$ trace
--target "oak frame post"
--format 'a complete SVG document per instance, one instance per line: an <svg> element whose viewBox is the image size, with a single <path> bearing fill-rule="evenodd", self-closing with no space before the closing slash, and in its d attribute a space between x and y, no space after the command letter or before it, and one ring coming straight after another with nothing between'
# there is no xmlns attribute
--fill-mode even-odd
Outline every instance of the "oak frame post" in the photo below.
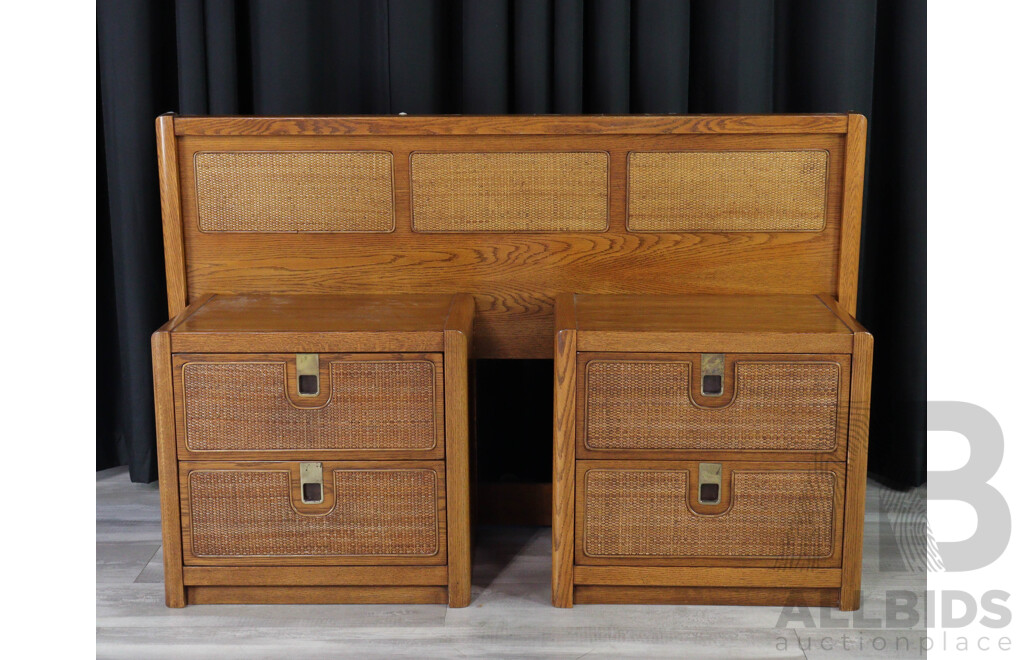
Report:
<svg viewBox="0 0 1024 660"><path fill-rule="evenodd" d="M469 605L471 594L471 540L469 410L468 366L474 311L474 301L472 296L461 294L454 297L444 331L445 461L446 469L448 544L448 598L450 607L465 607Z"/></svg>
<svg viewBox="0 0 1024 660"><path fill-rule="evenodd" d="M861 600L860 590L862 575L863 539L868 452L868 439L873 347L873 336L866 332L857 332L854 336L851 382L851 391L846 488L842 582L840 594L840 610L847 611L859 609Z"/></svg>
<svg viewBox="0 0 1024 660"><path fill-rule="evenodd" d="M183 581L183 566L181 540L181 527L173 386L172 373L170 335L164 328L154 333L152 337L152 347L158 466L160 485L160 491L165 593L165 602L168 607L179 608L186 606L186 596Z"/></svg>
<svg viewBox="0 0 1024 660"><path fill-rule="evenodd" d="M188 304L183 222L181 202L177 143L174 128L174 114L166 114L158 117L156 121L158 163L167 295L169 318L173 318L181 312Z"/></svg>
<svg viewBox="0 0 1024 660"><path fill-rule="evenodd" d="M555 322L553 453L552 528L552 604L557 607L568 608L573 606L574 577L575 476L576 390L576 325L574 295L564 294L556 297Z"/></svg>
<svg viewBox="0 0 1024 660"><path fill-rule="evenodd" d="M840 305L850 316L856 316L858 290L863 198L867 132L866 117L858 114L850 114L846 138L845 163L843 187L840 250L837 296Z"/></svg>

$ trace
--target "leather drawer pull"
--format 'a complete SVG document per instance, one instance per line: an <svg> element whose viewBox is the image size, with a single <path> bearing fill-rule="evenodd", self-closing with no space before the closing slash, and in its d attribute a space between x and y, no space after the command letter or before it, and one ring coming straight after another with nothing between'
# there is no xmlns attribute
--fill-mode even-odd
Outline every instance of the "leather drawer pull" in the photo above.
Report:
<svg viewBox="0 0 1024 660"><path fill-rule="evenodd" d="M312 397L319 395L320 391L319 380L319 358L318 354L312 353L305 353L301 354L296 354L296 363L297 391L299 396Z"/></svg>
<svg viewBox="0 0 1024 660"><path fill-rule="evenodd" d="M701 394L704 396L721 396L723 392L724 366L724 354L701 354Z"/></svg>
<svg viewBox="0 0 1024 660"><path fill-rule="evenodd" d="M323 502L323 486L322 463L316 462L310 462L308 463L300 463L300 475L301 495L303 503L310 504L318 504Z"/></svg>

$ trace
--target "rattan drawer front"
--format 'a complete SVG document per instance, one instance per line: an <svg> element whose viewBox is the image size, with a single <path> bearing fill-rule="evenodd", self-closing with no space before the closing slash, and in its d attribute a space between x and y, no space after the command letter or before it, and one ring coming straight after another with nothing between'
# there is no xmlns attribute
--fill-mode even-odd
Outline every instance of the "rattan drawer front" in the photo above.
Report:
<svg viewBox="0 0 1024 660"><path fill-rule="evenodd" d="M392 178L392 154L388 152L268 152L239 151L235 152L197 152L194 161L199 229L205 232L391 232L394 227L394 210Z"/></svg>
<svg viewBox="0 0 1024 660"><path fill-rule="evenodd" d="M829 152L822 150L792 151L766 151L674 152L632 152L628 160L628 230L643 232L762 232L819 231L825 228Z"/></svg>
<svg viewBox="0 0 1024 660"><path fill-rule="evenodd" d="M711 506L699 503L698 462L644 462L622 463L580 461L577 472L577 561L583 563L684 564L718 560L739 565L838 565L843 495L843 466L839 464L787 463L723 463L721 501Z"/></svg>
<svg viewBox="0 0 1024 660"><path fill-rule="evenodd" d="M254 562L317 563L444 563L444 463L387 463L365 464L323 463L323 503L315 505L303 504L299 487L298 463L288 462L230 463L184 463L182 469L183 528L187 561L194 564Z"/></svg>
<svg viewBox="0 0 1024 660"><path fill-rule="evenodd" d="M297 395L294 372L294 355L258 355L178 356L176 362L181 398L180 412L185 452L200 455L222 452L349 451L354 452L417 451L432 457L443 450L443 369L438 355L365 354L361 355L320 355L320 396L309 401Z"/></svg>
<svg viewBox="0 0 1024 660"><path fill-rule="evenodd" d="M528 153L413 153L411 159L413 229L420 232L507 232L604 231L608 221L608 154L603 152Z"/></svg>
<svg viewBox="0 0 1024 660"><path fill-rule="evenodd" d="M580 433L583 451L747 451L827 453L842 461L845 447L846 411L848 402L849 358L844 355L726 355L722 396L706 397L701 392L701 356L697 354L581 354L580 370L584 379L581 397Z"/></svg>

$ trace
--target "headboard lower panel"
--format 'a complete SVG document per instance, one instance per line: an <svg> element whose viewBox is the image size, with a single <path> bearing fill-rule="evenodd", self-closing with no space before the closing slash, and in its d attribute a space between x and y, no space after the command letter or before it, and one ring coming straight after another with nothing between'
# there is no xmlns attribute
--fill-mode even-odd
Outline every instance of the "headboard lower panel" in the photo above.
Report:
<svg viewBox="0 0 1024 660"><path fill-rule="evenodd" d="M397 130L396 118L345 118L253 119L161 117L162 162L174 155L177 169L162 172L168 255L183 249L184 261L167 260L171 308L209 293L408 293L471 292L477 299L476 357L546 358L551 356L553 297L558 293L830 293L851 311L855 302L856 261L859 249L859 204L851 218L843 199L858 199L863 169L862 137L837 131L837 115L804 117L807 132L793 132L801 117L787 117L782 132L773 132L764 117L695 121L691 118L603 117L597 127L586 118L477 117L409 118L431 128L431 134ZM210 183L203 158L219 164L223 184ZM859 157L856 163L845 162L853 138ZM260 171L260 163L277 163L278 170ZM245 165L233 176L231 158ZM209 199L218 199L217 213L211 216ZM507 134L518 120L524 133ZM339 136L336 127L359 129Z"/></svg>

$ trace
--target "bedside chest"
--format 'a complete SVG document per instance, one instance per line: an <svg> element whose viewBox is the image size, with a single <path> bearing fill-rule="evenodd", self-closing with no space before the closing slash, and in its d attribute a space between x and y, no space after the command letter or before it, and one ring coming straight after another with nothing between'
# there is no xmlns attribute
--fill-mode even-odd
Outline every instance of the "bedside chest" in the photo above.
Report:
<svg viewBox="0 0 1024 660"><path fill-rule="evenodd" d="M578 603L690 603L814 605L858 609L859 598L872 346L872 337L827 295L564 295L556 300L553 534L553 604L566 608Z"/></svg>
<svg viewBox="0 0 1024 660"><path fill-rule="evenodd" d="M153 335L153 349L167 605L181 607L187 603L390 602L468 604L470 595L468 359L474 312L472 297L461 295L337 295L215 295L199 300Z"/></svg>

